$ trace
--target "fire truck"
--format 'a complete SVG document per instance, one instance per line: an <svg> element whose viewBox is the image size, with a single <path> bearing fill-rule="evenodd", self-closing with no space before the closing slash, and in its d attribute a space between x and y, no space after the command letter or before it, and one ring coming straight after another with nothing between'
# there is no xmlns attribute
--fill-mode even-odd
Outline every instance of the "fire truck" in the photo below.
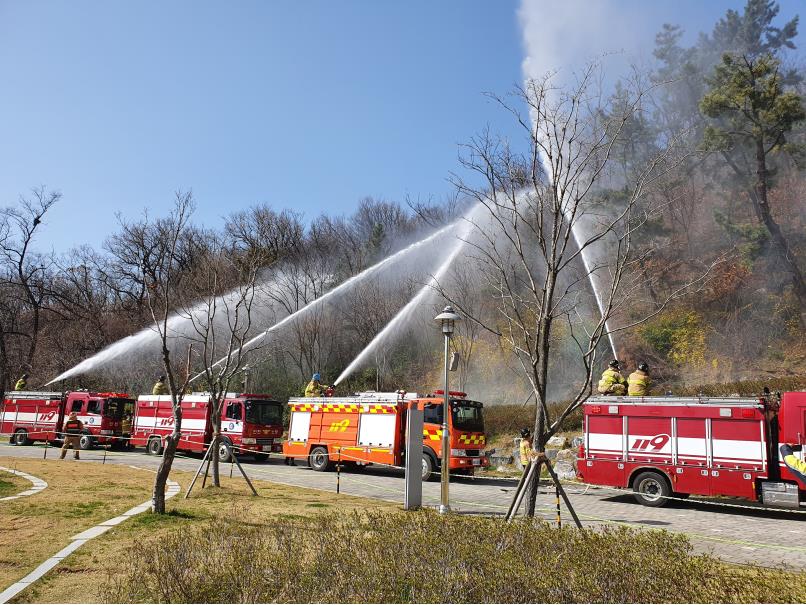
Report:
<svg viewBox="0 0 806 605"><path fill-rule="evenodd" d="M291 398L288 403L291 415L287 439L283 445L284 455L289 458L306 459L313 470L324 471L331 469L335 461L362 466L373 464L401 466L405 459L405 437L406 415L410 405L422 405L424 413L422 480L432 479L440 464L444 397L442 390L422 397L414 393L388 393L366 392L344 397L315 397ZM483 404L466 398L465 393L451 391L449 424L450 444L449 468L451 473L472 475L476 468L489 465L483 449L486 443L483 418Z"/></svg>
<svg viewBox="0 0 806 605"><path fill-rule="evenodd" d="M772 398L640 397L599 397L588 400L584 406L584 437L578 460L578 477L590 484L632 489L637 502L649 506L663 506L670 496L684 498L691 495L738 497L786 508L806 507L806 485L799 482L779 456L779 444L806 445L806 392L789 392L778 401Z"/></svg>
<svg viewBox="0 0 806 605"><path fill-rule="evenodd" d="M219 459L227 463L233 455L240 454L252 455L257 461L265 461L271 452L278 453L282 451L282 420L283 404L272 399L267 394L227 393L222 405L221 416L221 426L222 436L219 448ZM171 395L143 395L138 398L132 423L131 445L144 446L149 454L161 455L164 449L165 438L173 432L174 424ZM211 399L209 393L192 393L184 396L181 402L182 420L178 450L188 452L205 452L212 439L213 431Z"/></svg>
<svg viewBox="0 0 806 605"><path fill-rule="evenodd" d="M5 399L0 406L0 432L10 436L10 441L16 445L29 445L37 441L55 442L62 439L61 431L65 420L73 411L85 426L80 439L80 449L90 449L96 444L117 445L121 443L121 422L124 412L133 410L134 402L126 393L93 392L89 391L55 392L29 392L13 391L6 393Z"/></svg>

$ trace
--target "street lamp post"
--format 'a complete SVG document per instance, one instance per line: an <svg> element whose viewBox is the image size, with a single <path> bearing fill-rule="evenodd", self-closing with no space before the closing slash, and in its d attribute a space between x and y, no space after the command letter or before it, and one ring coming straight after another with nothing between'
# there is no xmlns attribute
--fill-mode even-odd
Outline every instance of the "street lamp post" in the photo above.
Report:
<svg viewBox="0 0 806 605"><path fill-rule="evenodd" d="M448 420L450 412L449 377L449 371L450 339L454 331L455 322L461 319L450 305L444 308L442 312L434 319L440 323L444 337L444 392L442 436L441 477L441 503L439 509L440 514L450 513L449 496L449 467L450 441Z"/></svg>

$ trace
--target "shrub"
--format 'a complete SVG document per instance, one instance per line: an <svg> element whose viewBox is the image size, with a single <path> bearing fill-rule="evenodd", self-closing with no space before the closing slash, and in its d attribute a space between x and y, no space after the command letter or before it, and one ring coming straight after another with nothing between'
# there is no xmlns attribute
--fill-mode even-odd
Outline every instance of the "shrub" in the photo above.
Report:
<svg viewBox="0 0 806 605"><path fill-rule="evenodd" d="M637 531L624 528L593 530L555 529L544 522L525 520L508 524L496 519L452 515L444 518L426 510L417 514L373 513L307 518L272 518L260 523L221 519L172 533L139 546L125 563L120 574L108 580L102 590L103 599L112 602L478 602L683 602L804 601L803 575L760 569L750 572L725 565L710 556L693 555L686 537L661 531Z"/></svg>
<svg viewBox="0 0 806 605"><path fill-rule="evenodd" d="M688 364L696 366L704 365L705 345L705 328L701 318L697 313L690 311L672 311L643 326L640 330L641 337L656 351L677 365Z"/></svg>

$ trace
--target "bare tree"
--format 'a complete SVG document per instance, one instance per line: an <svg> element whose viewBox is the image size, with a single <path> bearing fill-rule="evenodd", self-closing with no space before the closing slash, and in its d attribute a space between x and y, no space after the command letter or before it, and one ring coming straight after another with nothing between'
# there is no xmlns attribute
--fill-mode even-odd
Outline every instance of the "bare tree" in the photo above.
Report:
<svg viewBox="0 0 806 605"><path fill-rule="evenodd" d="M49 299L53 262L52 256L38 253L33 249L33 242L45 215L61 197L60 192L48 192L43 186L32 190L29 197L22 196L18 206L4 209L0 215L0 285L4 312L0 318L0 387L6 388L10 379L11 365L25 371L31 370L36 353L42 326L42 316Z"/></svg>
<svg viewBox="0 0 806 605"><path fill-rule="evenodd" d="M214 486L220 487L219 463L222 453L233 457L232 444L222 441L221 422L223 404L231 387L236 385L236 375L243 372L248 353L255 352L256 346L246 351L244 345L252 336L253 319L252 310L255 302L260 258L253 255L240 257L228 255L222 242L216 242L211 245L210 255L205 271L196 276L194 287L187 292L192 303L186 304L182 314L191 321L195 335L191 337L198 351L197 362L203 365L203 382L209 389L213 435L210 450Z"/></svg>
<svg viewBox="0 0 806 605"><path fill-rule="evenodd" d="M637 326L691 287L691 282L683 283L654 302L642 298L647 283L639 265L653 254L652 247L637 248L635 239L656 211L648 191L655 180L676 158L668 144L626 178L615 157L623 128L639 108L646 89L633 90L630 102L606 108L594 88L598 68L591 64L572 87L558 88L552 75L530 81L516 93L517 106L495 97L518 121L528 142L528 154L516 155L506 143L487 133L470 142L462 161L464 167L484 180L481 189L455 176L458 191L473 198L486 212L471 215L476 235L468 241L496 304L496 315L482 315L444 287L443 294L470 319L499 338L516 355L535 399L534 445L540 452L565 419L590 396L599 355L611 334ZM573 341L579 366L572 381L568 406L554 412L548 400L552 380L568 380L567 372L551 372L550 364L560 328ZM531 482L527 513L533 516L538 482ZM588 295L588 279L596 283L598 301L592 305ZM525 104L527 116L517 108Z"/></svg>
<svg viewBox="0 0 806 605"><path fill-rule="evenodd" d="M162 363L170 390L173 420L173 431L165 440L165 449L155 479L152 497L152 511L159 514L165 514L165 488L180 437L182 418L181 402L190 378L191 346L187 352L186 366L183 373L172 356L169 320L186 284L194 256L191 252L195 247L188 237L189 223L194 207L192 193L176 192L174 208L168 217L151 221L147 216L143 221L135 223L122 223L121 245L125 247L130 261L137 264L150 317L154 327L160 338Z"/></svg>

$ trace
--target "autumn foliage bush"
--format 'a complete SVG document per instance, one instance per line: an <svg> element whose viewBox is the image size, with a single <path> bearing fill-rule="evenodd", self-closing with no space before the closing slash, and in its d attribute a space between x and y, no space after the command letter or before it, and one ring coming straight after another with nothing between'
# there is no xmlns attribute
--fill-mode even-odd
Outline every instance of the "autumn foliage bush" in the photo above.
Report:
<svg viewBox="0 0 806 605"><path fill-rule="evenodd" d="M214 520L138 545L119 574L109 579L101 593L109 602L446 602L781 602L802 602L805 596L803 575L729 567L710 556L693 555L686 537L661 531L636 531L623 528L595 530L557 529L539 520L505 523L498 519L422 513L372 513L306 518L272 518L259 523L254 520Z"/></svg>

